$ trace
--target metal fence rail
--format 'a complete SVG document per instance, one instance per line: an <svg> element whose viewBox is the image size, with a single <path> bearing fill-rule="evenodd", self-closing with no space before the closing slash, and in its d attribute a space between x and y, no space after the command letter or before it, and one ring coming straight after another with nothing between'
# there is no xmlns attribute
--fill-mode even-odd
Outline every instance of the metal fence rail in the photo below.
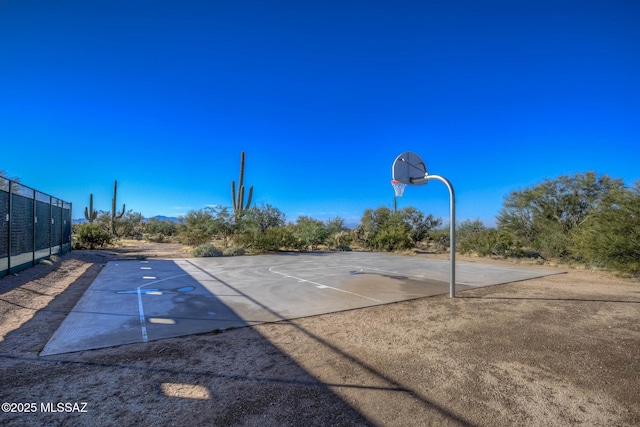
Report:
<svg viewBox="0 0 640 427"><path fill-rule="evenodd" d="M61 254L71 250L71 235L72 231L71 204L8 179L0 176L0 278L25 268L35 265L37 261L55 254Z"/></svg>

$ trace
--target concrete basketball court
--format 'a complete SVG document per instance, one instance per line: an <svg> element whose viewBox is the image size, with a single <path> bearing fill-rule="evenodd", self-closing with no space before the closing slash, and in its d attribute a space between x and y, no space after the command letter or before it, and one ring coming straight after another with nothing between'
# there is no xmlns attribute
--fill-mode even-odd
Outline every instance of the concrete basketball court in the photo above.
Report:
<svg viewBox="0 0 640 427"><path fill-rule="evenodd" d="M40 355L44 356L201 333L365 307L449 293L449 261L375 253L344 252L338 253L286 254L252 256L139 261L112 261L106 265L46 345ZM525 280L560 273L560 271L529 269L459 262L456 266L456 293L471 288Z"/></svg>

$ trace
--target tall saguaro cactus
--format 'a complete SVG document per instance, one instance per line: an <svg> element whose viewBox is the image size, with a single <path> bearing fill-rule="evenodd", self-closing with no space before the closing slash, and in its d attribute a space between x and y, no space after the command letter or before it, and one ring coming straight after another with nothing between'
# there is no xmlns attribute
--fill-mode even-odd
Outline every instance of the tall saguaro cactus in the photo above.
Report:
<svg viewBox="0 0 640 427"><path fill-rule="evenodd" d="M90 199L89 208L85 207L85 209L84 213L85 217L89 223L92 223L97 217L98 212L93 209L93 196L94 195L90 194Z"/></svg>
<svg viewBox="0 0 640 427"><path fill-rule="evenodd" d="M116 210L117 187L117 180L115 180L114 183L114 190L113 194L112 203L111 222L112 234L115 235L115 220L118 219L122 218L125 212L125 204L123 204L122 211L118 214Z"/></svg>
<svg viewBox="0 0 640 427"><path fill-rule="evenodd" d="M244 151L241 152L240 173L238 187L238 194L236 195L235 181L232 180L232 198L234 214L237 219L243 216L249 208L251 202L253 190L253 186L250 187L247 202L244 206L244 196L245 194L244 179L245 153Z"/></svg>

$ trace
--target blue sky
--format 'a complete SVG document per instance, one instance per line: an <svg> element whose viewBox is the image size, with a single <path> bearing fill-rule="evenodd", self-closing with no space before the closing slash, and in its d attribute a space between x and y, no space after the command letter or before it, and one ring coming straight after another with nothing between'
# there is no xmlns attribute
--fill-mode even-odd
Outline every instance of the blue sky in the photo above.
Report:
<svg viewBox="0 0 640 427"><path fill-rule="evenodd" d="M633 1L491 1L270 1L0 0L0 168L25 184L73 203L74 217L80 218L92 192L96 209L109 210L113 181L119 180L118 203L147 216L175 216L210 205L231 205L230 182L238 179L240 150L247 153L245 183L254 186L254 200L280 208L292 222L301 214L323 219L339 216L356 223L365 209L392 205L391 164L399 152L412 151L423 157L431 173L448 177L456 190L458 220L479 218L491 226L508 193L560 175L594 170L632 183L640 177L640 3ZM408 188L398 207L412 206L448 220L448 192L442 183L430 182L426 187Z"/></svg>

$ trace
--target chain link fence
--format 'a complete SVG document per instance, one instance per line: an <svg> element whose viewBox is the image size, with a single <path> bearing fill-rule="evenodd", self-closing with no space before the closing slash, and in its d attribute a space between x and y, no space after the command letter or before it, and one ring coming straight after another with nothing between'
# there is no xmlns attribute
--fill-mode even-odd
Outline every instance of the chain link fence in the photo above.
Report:
<svg viewBox="0 0 640 427"><path fill-rule="evenodd" d="M71 204L8 179L0 176L0 278L25 268L35 265L37 261L55 254L61 254L71 250L72 221L71 216Z"/></svg>

